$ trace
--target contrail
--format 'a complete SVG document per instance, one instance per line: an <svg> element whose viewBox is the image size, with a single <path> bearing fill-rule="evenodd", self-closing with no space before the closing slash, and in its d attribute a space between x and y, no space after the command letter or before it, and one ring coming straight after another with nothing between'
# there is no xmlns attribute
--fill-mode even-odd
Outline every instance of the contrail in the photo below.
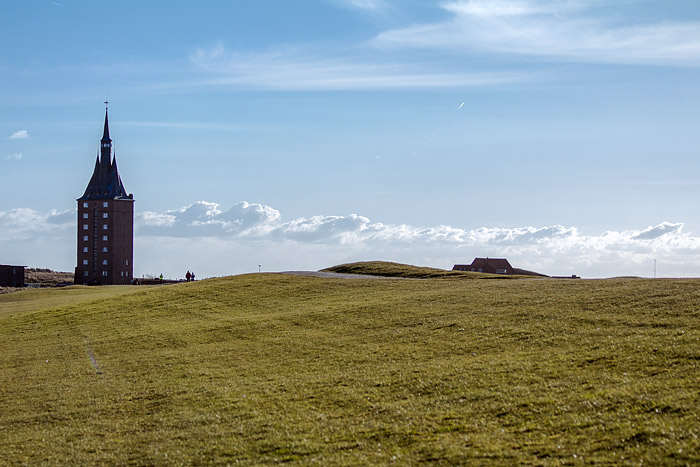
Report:
<svg viewBox="0 0 700 467"><path fill-rule="evenodd" d="M438 128L425 142L420 148L413 153L410 157L414 157L420 153L448 124L453 120L454 116L448 121ZM458 112L465 104L464 100L457 108L454 113Z"/></svg>

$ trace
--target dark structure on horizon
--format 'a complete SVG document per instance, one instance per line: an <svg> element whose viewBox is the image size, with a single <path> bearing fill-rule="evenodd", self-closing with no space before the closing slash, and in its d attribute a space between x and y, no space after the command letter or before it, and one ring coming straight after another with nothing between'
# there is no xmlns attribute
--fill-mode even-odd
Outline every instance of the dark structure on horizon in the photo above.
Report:
<svg viewBox="0 0 700 467"><path fill-rule="evenodd" d="M484 273L510 275L530 275L543 277L547 277L546 275L518 268L513 268L506 258L490 258L475 258L471 265L457 264L453 266L453 270L462 271L467 271Z"/></svg>
<svg viewBox="0 0 700 467"><path fill-rule="evenodd" d="M78 198L77 261L74 279L74 284L99 285L131 284L133 276L133 223L134 203L133 194L127 194L117 169L116 155L112 156L112 141L109 134L108 113L106 108L103 134L100 147L100 153L96 161L93 174L82 197Z"/></svg>
<svg viewBox="0 0 700 467"><path fill-rule="evenodd" d="M9 287L23 287L25 279L25 266L0 265L0 286Z"/></svg>

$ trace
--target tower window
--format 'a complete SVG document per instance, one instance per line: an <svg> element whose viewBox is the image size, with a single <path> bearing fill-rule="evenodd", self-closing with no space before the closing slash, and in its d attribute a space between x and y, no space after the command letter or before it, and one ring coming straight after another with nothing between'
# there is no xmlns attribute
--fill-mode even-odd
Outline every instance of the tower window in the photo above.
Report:
<svg viewBox="0 0 700 467"><path fill-rule="evenodd" d="M129 263L129 260L126 260L126 264L128 267Z"/></svg>
<svg viewBox="0 0 700 467"><path fill-rule="evenodd" d="M87 213L83 213L83 217L84 219L88 219L89 218L89 214Z"/></svg>
<svg viewBox="0 0 700 467"><path fill-rule="evenodd" d="M88 260L86 259L83 260L83 265L88 265Z"/></svg>
<svg viewBox="0 0 700 467"><path fill-rule="evenodd" d="M104 219L108 218L108 213L103 213L103 218L106 218Z"/></svg>
<svg viewBox="0 0 700 467"><path fill-rule="evenodd" d="M107 230L108 229L108 225L107 224L103 224L103 230Z"/></svg>
<svg viewBox="0 0 700 467"><path fill-rule="evenodd" d="M83 208L88 208L88 203L86 202L83 203Z"/></svg>
<svg viewBox="0 0 700 467"><path fill-rule="evenodd" d="M88 271L83 271L83 276L86 277L88 276Z"/></svg>
<svg viewBox="0 0 700 467"><path fill-rule="evenodd" d="M105 277L109 274L108 273L107 271L102 271L102 276Z"/></svg>
<svg viewBox="0 0 700 467"><path fill-rule="evenodd" d="M107 265L107 260L103 260L102 263L102 265Z"/></svg>
<svg viewBox="0 0 700 467"><path fill-rule="evenodd" d="M87 224L83 224L83 230L88 230L88 226Z"/></svg>
<svg viewBox="0 0 700 467"><path fill-rule="evenodd" d="M83 241L88 241L88 236L83 236Z"/></svg>
<svg viewBox="0 0 700 467"><path fill-rule="evenodd" d="M107 247L103 247L102 252L108 252L108 248Z"/></svg>
<svg viewBox="0 0 700 467"><path fill-rule="evenodd" d="M104 208L108 207L108 202L103 202L103 207L106 207Z"/></svg>
<svg viewBox="0 0 700 467"><path fill-rule="evenodd" d="M108 236L106 235L105 234L102 238L103 241L108 241Z"/></svg>
<svg viewBox="0 0 700 467"><path fill-rule="evenodd" d="M83 252L86 253L88 252L88 247L86 246L87 247L83 247Z"/></svg>

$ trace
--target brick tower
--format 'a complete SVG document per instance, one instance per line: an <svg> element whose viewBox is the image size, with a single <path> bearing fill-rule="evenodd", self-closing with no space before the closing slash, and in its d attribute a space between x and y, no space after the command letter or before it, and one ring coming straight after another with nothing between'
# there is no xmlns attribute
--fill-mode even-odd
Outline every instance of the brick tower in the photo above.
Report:
<svg viewBox="0 0 700 467"><path fill-rule="evenodd" d="M117 170L116 156L112 157L112 141L109 136L108 113L106 107L103 136L101 140L100 154L97 159L93 174L83 196L78 199L77 262L74 279L75 284L98 285L130 284L133 277L133 223L134 201L132 194L127 194Z"/></svg>

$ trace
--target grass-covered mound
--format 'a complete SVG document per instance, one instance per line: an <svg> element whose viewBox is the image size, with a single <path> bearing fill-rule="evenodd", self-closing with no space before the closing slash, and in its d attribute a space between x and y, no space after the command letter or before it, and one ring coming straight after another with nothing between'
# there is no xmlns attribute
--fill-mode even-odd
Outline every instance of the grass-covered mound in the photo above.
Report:
<svg viewBox="0 0 700 467"><path fill-rule="evenodd" d="M457 271L450 271L441 269L426 267L422 267L397 263L380 261L373 261L369 262L358 262L339 265L324 269L321 271L349 274L368 275L385 277L430 279L439 278L470 278L507 277L487 274Z"/></svg>
<svg viewBox="0 0 700 467"><path fill-rule="evenodd" d="M0 464L244 464L253 465L277 462L362 465L392 463L495 464L699 464L700 280L517 281L461 280L339 280L268 274L255 274L155 288L75 288L66 293L81 294L77 302L65 294L54 308L42 301L41 290L0 296Z"/></svg>

